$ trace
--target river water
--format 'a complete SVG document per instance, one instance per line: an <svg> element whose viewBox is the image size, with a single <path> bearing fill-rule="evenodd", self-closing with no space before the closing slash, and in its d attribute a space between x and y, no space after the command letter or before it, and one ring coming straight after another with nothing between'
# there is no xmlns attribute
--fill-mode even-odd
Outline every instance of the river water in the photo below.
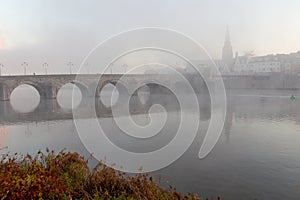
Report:
<svg viewBox="0 0 300 200"><path fill-rule="evenodd" d="M162 185L172 184L179 192L194 192L203 197L215 197L219 195L226 199L300 199L300 92L296 91L256 90L227 91L227 114L224 128L218 143L210 154L202 160L198 159L198 152L209 123L209 109L202 109L198 134L192 145L181 158L169 166L153 173L154 176L160 176ZM11 102L0 102L0 141L1 153L15 152L35 154L38 150L48 148L58 151L64 148L71 151L76 151L86 156L89 155L79 138L72 118L72 114L67 105L70 94L59 96L60 106L56 100L41 101L39 106L32 111L31 105L36 106L39 102L34 100L36 93L30 93L24 89L19 93L23 95L13 98ZM147 152L162 147L174 136L180 119L180 113L174 109L168 113L167 127L162 130L162 137L139 143L134 140L123 137L120 131L116 126L112 117L100 117L98 121L103 124L104 129L109 130L110 134L109 138L120 147L134 152ZM147 114L133 115L134 120L142 125L150 122ZM295 102L290 99L291 93L296 95ZM162 117L160 113L155 113L156 118ZM160 96L161 99L169 99L165 96ZM65 103L66 109L60 108ZM92 164L97 161L93 160Z"/></svg>

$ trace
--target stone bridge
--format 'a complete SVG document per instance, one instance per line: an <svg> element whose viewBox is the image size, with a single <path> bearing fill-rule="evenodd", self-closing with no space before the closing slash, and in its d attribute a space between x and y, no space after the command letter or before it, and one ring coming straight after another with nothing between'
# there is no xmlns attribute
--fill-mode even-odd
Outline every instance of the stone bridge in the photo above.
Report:
<svg viewBox="0 0 300 200"><path fill-rule="evenodd" d="M52 75L35 75L13 76L0 76L0 100L4 101L9 100L11 95L12 91L20 85L26 84L34 87L38 92L42 100L43 99L54 99L57 95L60 88L66 84L71 83L77 86L80 90L83 97L92 96L99 96L103 87L109 83L115 85L124 74L103 74L99 80L100 74L81 74L78 76L75 74L58 74ZM183 83L171 75L167 74L126 74L125 79L121 79L126 82L124 85L129 84L136 84L143 83L147 80L154 83L158 82L162 82L170 84L174 84L179 87ZM202 79L198 76L190 75L185 75L196 92L206 89L206 85ZM150 91L153 90L159 90L160 85L149 84ZM125 90L120 90L117 88L119 92Z"/></svg>

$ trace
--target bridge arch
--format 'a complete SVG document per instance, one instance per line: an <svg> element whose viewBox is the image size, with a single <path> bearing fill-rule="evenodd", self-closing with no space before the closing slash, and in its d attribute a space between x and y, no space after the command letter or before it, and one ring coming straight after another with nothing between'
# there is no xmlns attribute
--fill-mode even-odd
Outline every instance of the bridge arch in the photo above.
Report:
<svg viewBox="0 0 300 200"><path fill-rule="evenodd" d="M67 109L70 109L78 107L85 103L86 103L86 98L87 100L90 95L89 88L83 83L78 81L73 80L65 82L63 84L59 84L55 86L56 90L55 95L58 103L60 107ZM67 87L67 85L71 85L76 86L80 93L80 96L75 96L79 98L76 98L73 102L74 104L70 103L72 102L73 94L73 90L67 91L62 91L62 87L63 88ZM71 107L74 106L76 107Z"/></svg>
<svg viewBox="0 0 300 200"><path fill-rule="evenodd" d="M71 81L70 83L78 87L79 88L82 95L82 98L86 98L90 96L90 94L88 86L81 82L77 81Z"/></svg>
<svg viewBox="0 0 300 200"><path fill-rule="evenodd" d="M21 82L23 83L17 84L13 87L11 89L9 92L9 98L11 107L12 105L13 110L19 113L29 113L33 111L38 108L39 104L40 104L43 93L43 90L38 86L34 84L27 83ZM26 104L23 103L26 102Z"/></svg>
<svg viewBox="0 0 300 200"><path fill-rule="evenodd" d="M78 81L72 80L73 81L66 82L62 84L56 85L56 94L58 94L59 90L64 86L68 84L72 84L79 88L80 91L83 98L86 97L90 96L89 95L89 91L88 86L83 83L82 83Z"/></svg>
<svg viewBox="0 0 300 200"><path fill-rule="evenodd" d="M128 91L126 87L126 84L118 80L106 80L104 81L99 84L98 85L96 91L96 96L100 96L102 90L106 85L110 84L114 85L120 94L121 95L128 95Z"/></svg>
<svg viewBox="0 0 300 200"><path fill-rule="evenodd" d="M124 98L129 95L129 93L127 89L126 84L122 82L119 80L104 80L98 84L96 91L96 97L100 97L100 99L98 100L102 107L107 110L107 109L111 109L111 107L118 107L124 102ZM104 97L103 99L102 94L103 88L104 88L110 84L116 88L117 90L117 96L111 97L113 98L117 98L113 104L114 105L111 105L106 102L104 102Z"/></svg>
<svg viewBox="0 0 300 200"><path fill-rule="evenodd" d="M143 105L144 105L150 100L151 90L150 92L150 87L146 84L144 85L143 85L138 88L137 89L134 93L136 97L137 95L139 102Z"/></svg>
<svg viewBox="0 0 300 200"><path fill-rule="evenodd" d="M22 85L27 85L31 86L36 89L40 96L40 98L46 98L46 91L37 83L30 81L23 81L19 82L11 87L10 86L7 90L8 94L7 93L8 99L10 99L12 92L17 88Z"/></svg>

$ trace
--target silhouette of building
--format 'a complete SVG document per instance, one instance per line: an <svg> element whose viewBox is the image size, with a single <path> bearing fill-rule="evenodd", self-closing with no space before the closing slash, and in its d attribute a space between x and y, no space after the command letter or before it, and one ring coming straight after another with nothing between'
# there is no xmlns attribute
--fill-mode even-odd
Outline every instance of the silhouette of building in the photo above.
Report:
<svg viewBox="0 0 300 200"><path fill-rule="evenodd" d="M235 74L267 74L272 73L293 74L299 74L300 70L300 50L299 52L287 54L280 54L260 56L254 56L246 54L242 56L238 56L235 58L235 62L233 68L234 75Z"/></svg>
<svg viewBox="0 0 300 200"><path fill-rule="evenodd" d="M215 59L213 65L210 60L192 60L193 65L200 69L207 69L209 76L214 76L218 74L213 68L214 64L216 65L221 75L254 75L256 74L267 75L275 73L289 75L296 74L300 77L300 51L292 53L286 54L274 54L259 56L255 56L252 51L245 52L244 55L239 55L237 51L234 57L233 54L233 50L230 39L229 30L227 26L226 29L225 39L222 51L222 59ZM185 73L196 73L189 64L185 69Z"/></svg>
<svg viewBox="0 0 300 200"><path fill-rule="evenodd" d="M226 32L224 44L222 52L222 60L224 64L224 67L227 67L230 72L233 64L233 50L231 44L229 33L228 26L226 29Z"/></svg>

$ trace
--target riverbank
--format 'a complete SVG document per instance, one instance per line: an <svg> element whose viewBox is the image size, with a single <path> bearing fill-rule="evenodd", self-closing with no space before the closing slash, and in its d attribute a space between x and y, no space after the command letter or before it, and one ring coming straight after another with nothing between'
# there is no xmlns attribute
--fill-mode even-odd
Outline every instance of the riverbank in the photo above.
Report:
<svg viewBox="0 0 300 200"><path fill-rule="evenodd" d="M76 153L62 151L57 154L47 149L45 153L39 151L35 157L28 155L15 154L12 156L7 154L2 157L0 163L0 183L1 181L0 193L1 199L91 199L95 200L102 199L168 199L200 199L197 195L193 194L184 195L178 192L172 187L166 189L159 186L157 181L145 174L139 174L132 177L108 167L100 162L96 167L91 170L88 166L88 160Z"/></svg>

